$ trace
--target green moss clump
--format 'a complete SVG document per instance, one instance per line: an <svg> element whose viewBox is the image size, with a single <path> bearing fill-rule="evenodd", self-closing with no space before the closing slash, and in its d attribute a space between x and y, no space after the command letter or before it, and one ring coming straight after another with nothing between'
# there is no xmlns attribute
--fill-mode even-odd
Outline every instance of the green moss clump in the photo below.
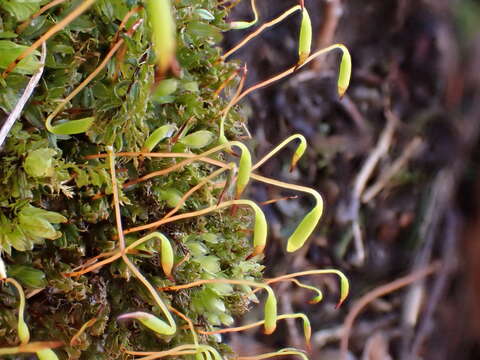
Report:
<svg viewBox="0 0 480 360"><path fill-rule="evenodd" d="M131 36L121 34L126 44L92 82L57 116L55 122L95 116L94 125L84 134L71 136L53 135L45 130L45 119L66 96L98 66L114 41L121 21L127 12L143 4L135 0L98 0L92 7L47 42L47 59L42 79L24 110L22 117L12 129L0 155L0 249L8 274L14 274L29 294L26 307L26 319L34 341L59 340L67 345L54 350L61 359L118 359L127 357L121 349L161 350L192 341L190 332L180 329L172 338L159 338L135 322L120 323L115 319L123 313L140 310L159 314L151 297L120 260L77 278L63 276L93 256L115 249L116 230L111 198L112 189L108 163L105 159L86 160L85 156L105 152L106 146L113 145L116 152L139 151L152 131L166 124L174 125L185 136L200 130L218 134L219 114L228 101L214 92L237 68L237 64L219 61L221 51L217 45L222 38L227 12L214 0L180 0L174 2L177 27L177 59L180 70L178 76L168 75L169 87L164 84L155 90L155 59L148 22L144 21ZM159 229L172 241L177 262L190 253L190 258L174 271L175 282L182 284L201 278L229 277L252 279L261 278L262 266L254 259L246 260L251 250L251 240L247 230L253 220L249 209L239 209L233 217L228 210L173 223ZM123 226L127 228L155 221L171 210L173 200L164 194L168 188L183 194L216 168L210 164L193 163L177 171L127 188L121 193ZM232 322L232 317L246 310L244 295L249 289L227 286L210 285L175 293L160 293L164 300L207 329ZM23 32L17 33L17 26L41 7L45 2L12 0L0 4L0 36L10 43L27 46L77 6L79 2L67 0L35 18ZM16 322L17 296L13 289L4 284L0 290L0 347L17 346ZM31 66L10 74L0 86L0 109L8 114L16 104L38 60L34 53ZM176 159L125 158L117 157L118 181L123 182L172 165ZM172 284L161 271L157 240L151 240L145 246L142 254L130 258L154 285L163 286ZM222 191L222 186L206 186L189 198L180 212L193 211L215 204ZM195 146L170 139L160 142L154 151L201 152L213 143ZM226 120L228 135L238 135L244 118L233 108ZM98 320L79 337L76 345L69 345L72 336L92 317ZM146 18L145 10L139 10L126 24L127 29L140 18ZM203 336L201 340L225 352L226 346L215 343L215 338ZM178 317L174 317L180 327L186 323ZM126 242L141 237L133 233Z"/></svg>

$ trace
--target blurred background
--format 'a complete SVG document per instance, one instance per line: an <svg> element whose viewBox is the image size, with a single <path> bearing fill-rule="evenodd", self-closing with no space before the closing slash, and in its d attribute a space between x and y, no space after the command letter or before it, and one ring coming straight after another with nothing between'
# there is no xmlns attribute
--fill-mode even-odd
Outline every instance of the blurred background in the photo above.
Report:
<svg viewBox="0 0 480 360"><path fill-rule="evenodd" d="M266 277L315 268L338 268L347 274L351 282L351 296L339 310L335 310L338 294L338 280L332 276L310 277L304 281L324 289L325 300L316 305L308 305L311 294L288 283L278 285L281 312L304 312L312 320L312 359L340 359L340 341L348 337L348 359L376 360L385 359L480 359L480 182L479 178L480 68L480 0L373 0L357 1L335 0L304 0L313 21L315 49L339 42L348 46L353 58L353 75L350 89L341 101L336 94L336 83L340 53L335 53L319 58L293 75L267 88L252 93L246 100L253 145L259 157L292 133L302 133L309 142L308 151L293 174L288 171L292 147L262 167L261 174L316 188L325 199L325 214L306 247L294 254L285 254L285 240L313 204L313 199L303 196L264 207L273 228L266 258ZM243 48L234 58L248 65L247 87L284 70L296 63L300 14L296 13ZM280 346L304 346L301 325L292 321L281 324L281 329L269 337L255 331L224 337L243 355L265 352ZM270 20L296 4L296 0L257 0L261 22ZM277 188L258 185L252 188L250 195L258 201L292 195ZM232 19L248 19L252 17L249 1L244 0L234 8ZM224 48L228 50L252 30L227 32ZM245 323L258 318L253 310L245 319Z"/></svg>

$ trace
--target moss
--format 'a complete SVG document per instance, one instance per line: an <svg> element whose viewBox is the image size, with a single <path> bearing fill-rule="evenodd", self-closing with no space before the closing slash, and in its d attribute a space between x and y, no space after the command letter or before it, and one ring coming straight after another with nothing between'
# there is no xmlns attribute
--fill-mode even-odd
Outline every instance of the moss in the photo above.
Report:
<svg viewBox="0 0 480 360"><path fill-rule="evenodd" d="M191 341L191 336L187 330L179 330L173 338L159 338L135 322L119 323L115 318L122 313L139 310L158 313L150 296L120 261L108 265L95 272L72 278L63 276L91 257L115 248L115 220L110 197L112 187L106 160L86 160L84 156L104 152L107 145L113 145L116 152L140 150L149 134L162 125L173 124L185 135L201 130L218 133L218 114L226 105L226 100L214 92L237 68L237 64L218 61L221 51L217 45L226 26L226 11L214 0L175 0L175 16L177 23L177 58L181 71L174 91L166 96L151 91L155 80L155 64L148 26L144 22L131 37L124 35L126 47L107 66L59 115L55 121L95 116L95 124L85 135L56 136L47 132L44 126L45 119L64 98L98 66L110 47L122 19L128 11L140 5L138 1L99 0L86 12L47 42L47 59L43 76L21 119L13 128L2 151L0 173L0 249L8 271L23 265L33 270L17 277L28 293L40 290L32 286L32 276L41 277L40 291L28 299L26 317L34 341L59 340L67 344L84 323L93 318L98 321L81 335L75 347L67 345L55 350L61 359L117 359L125 357L121 349L160 350ZM185 283L204 277L260 278L262 268L255 259L246 260L251 248L250 239L245 231L251 224L251 213L241 208L235 217L228 210L169 224L160 230L173 241L177 263L190 251L192 256L173 272L177 283ZM176 172L125 189L121 195L124 228L148 223L164 216L171 208L161 191L170 187L183 194L213 170L211 165L193 163ZM175 293L162 293L161 298L207 328L229 322L231 313L238 314L246 309L241 288L220 288L206 286ZM6 285L0 290L0 347L18 344L16 333L16 294ZM12 41L27 46L77 5L78 1L65 1L37 18ZM118 180L124 182L176 163L173 159L117 158ZM170 284L161 269L154 239L146 245L148 252L131 258L152 283L160 286ZM14 107L28 80L26 74L12 73L0 88L0 108L7 113ZM4 5L0 5L0 32L14 34L20 21L38 9L40 3L31 2L36 5L19 13ZM222 187L207 186L189 198L181 212L192 211L217 203ZM45 215L41 224L32 224L30 230L21 220L22 211L30 207L57 213L61 221ZM240 124L246 120L234 108L226 120L228 134L239 134ZM188 151L187 147L164 140L155 151ZM225 346L205 337L201 340L228 352ZM146 13L142 10L127 23L127 28ZM186 323L176 316L178 326ZM205 10L214 17L204 16ZM10 1L20 6L22 1Z"/></svg>

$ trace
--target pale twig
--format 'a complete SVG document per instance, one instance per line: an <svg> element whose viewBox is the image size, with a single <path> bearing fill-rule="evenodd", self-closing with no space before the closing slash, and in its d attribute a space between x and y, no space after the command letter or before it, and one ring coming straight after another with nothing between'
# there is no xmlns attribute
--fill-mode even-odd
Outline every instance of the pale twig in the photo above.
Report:
<svg viewBox="0 0 480 360"><path fill-rule="evenodd" d="M419 137L415 137L407 146L401 156L390 165L380 176L379 180L373 185L366 189L362 197L362 202L367 203L374 198L377 194L381 192L392 178L407 164L411 157L415 156L421 149L424 143Z"/></svg>
<svg viewBox="0 0 480 360"><path fill-rule="evenodd" d="M0 149L3 144L10 130L16 121L20 116L23 109L41 78L44 68L45 61L46 55L46 46L44 42L42 45L42 51L40 61L41 64L39 69L37 71L31 78L26 87L24 92L20 98L12 111L8 117L0 130Z"/></svg>
<svg viewBox="0 0 480 360"><path fill-rule="evenodd" d="M379 138L378 142L373 150L367 158L364 163L354 182L353 191L349 211L349 215L352 225L352 232L354 237L354 241L356 256L354 263L359 266L363 265L365 258L365 251L363 243L362 234L359 218L360 199L367 183L371 176L380 159L387 153L392 141L394 132L399 120L391 111L386 110L385 115L387 119L387 123Z"/></svg>
<svg viewBox="0 0 480 360"><path fill-rule="evenodd" d="M381 134L378 142L373 150L365 161L359 174L357 175L354 186L354 195L356 199L360 199L366 185L380 159L387 153L392 141L393 135L399 119L390 111L388 110L384 113L387 119L387 123Z"/></svg>
<svg viewBox="0 0 480 360"><path fill-rule="evenodd" d="M395 291L419 280L437 271L440 267L440 263L436 262L422 269L416 271L404 277L395 280L387 284L381 286L369 292L364 295L354 303L345 319L343 327L343 332L340 345L340 360L347 360L348 345L350 333L356 318L365 307L374 300L380 297Z"/></svg>
<svg viewBox="0 0 480 360"><path fill-rule="evenodd" d="M429 294L429 300L411 347L410 354L407 358L413 359L417 357L427 337L434 327L432 323L434 314L446 289L455 261L455 256L451 256L455 253L455 249L458 243L461 225L459 217L454 210L448 210L445 220L445 239L442 248L442 257L444 264L436 277Z"/></svg>

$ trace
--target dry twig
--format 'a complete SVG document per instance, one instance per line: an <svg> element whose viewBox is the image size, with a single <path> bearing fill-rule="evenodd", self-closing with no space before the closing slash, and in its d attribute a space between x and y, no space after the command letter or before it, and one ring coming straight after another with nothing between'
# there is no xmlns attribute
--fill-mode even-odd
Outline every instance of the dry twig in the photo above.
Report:
<svg viewBox="0 0 480 360"><path fill-rule="evenodd" d="M358 266L363 265L365 258L365 252L363 243L361 227L359 221L359 216L360 200L366 185L380 159L387 153L392 141L394 132L399 121L397 117L390 111L386 109L385 114L387 119L387 123L381 134L377 144L364 163L355 180L350 204L347 215L352 225L352 230L354 238L354 243L356 252L356 256L354 263Z"/></svg>
<svg viewBox="0 0 480 360"><path fill-rule="evenodd" d="M402 155L389 166L380 177L375 184L366 189L362 197L362 202L367 203L373 199L378 193L382 191L391 179L407 164L411 157L417 154L423 145L423 141L418 137L416 137L407 145Z"/></svg>

